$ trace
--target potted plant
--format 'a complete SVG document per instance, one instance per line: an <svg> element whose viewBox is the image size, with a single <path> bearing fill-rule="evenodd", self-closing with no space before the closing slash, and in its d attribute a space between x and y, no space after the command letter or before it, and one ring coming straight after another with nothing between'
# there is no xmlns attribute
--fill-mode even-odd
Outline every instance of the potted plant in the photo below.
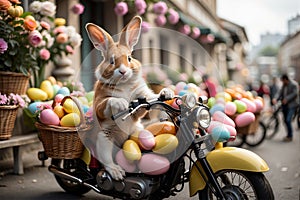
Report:
<svg viewBox="0 0 300 200"><path fill-rule="evenodd" d="M9 95L3 94L0 91L0 116L1 120L0 127L0 140L3 140L8 139L11 137L13 128L14 128L15 118L16 120L17 111L19 107L23 108L27 102L26 103L25 98L24 98L17 94L10 93Z"/></svg>
<svg viewBox="0 0 300 200"><path fill-rule="evenodd" d="M17 0L1 0L0 3L0 69L0 92L7 94L12 93L21 94L25 94L28 84L29 77L32 70L38 69L37 61L35 54L36 48L35 43L38 38L33 34L37 26L37 24L33 16L28 13L23 13L23 8L19 4L21 3Z"/></svg>

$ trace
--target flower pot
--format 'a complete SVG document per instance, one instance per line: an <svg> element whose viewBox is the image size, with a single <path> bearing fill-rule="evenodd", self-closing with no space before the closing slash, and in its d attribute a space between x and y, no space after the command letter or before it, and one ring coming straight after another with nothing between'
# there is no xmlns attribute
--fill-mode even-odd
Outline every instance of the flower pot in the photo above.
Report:
<svg viewBox="0 0 300 200"><path fill-rule="evenodd" d="M27 87L28 87L30 75L27 76L22 73L8 72L4 71L0 71L0 92L3 94L8 94L13 93L21 95L26 94Z"/></svg>
<svg viewBox="0 0 300 200"><path fill-rule="evenodd" d="M1 117L0 126L0 140L5 140L9 139L12 135L12 133L14 126L17 114L18 108L20 106L15 106L15 105L13 106L0 106L0 119Z"/></svg>

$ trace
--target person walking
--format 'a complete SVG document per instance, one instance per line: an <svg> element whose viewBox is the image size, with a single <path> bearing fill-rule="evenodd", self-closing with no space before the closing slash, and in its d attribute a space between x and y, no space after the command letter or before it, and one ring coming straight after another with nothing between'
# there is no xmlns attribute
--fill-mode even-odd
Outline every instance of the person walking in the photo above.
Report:
<svg viewBox="0 0 300 200"><path fill-rule="evenodd" d="M277 95L277 93L279 89L278 85L277 84L277 79L278 78L274 77L272 78L272 82L269 86L269 90L270 94L269 92L270 100L270 105L272 106L274 105L272 101L273 98L274 100L276 93Z"/></svg>
<svg viewBox="0 0 300 200"><path fill-rule="evenodd" d="M299 98L299 88L298 83L293 80L290 79L286 73L281 76L282 86L279 92L272 101L273 101L273 105L277 103L277 101L281 101L282 106L282 110L284 118L284 122L287 130L287 135L283 140L283 141L288 142L292 141L293 137L292 119L298 106Z"/></svg>
<svg viewBox="0 0 300 200"><path fill-rule="evenodd" d="M205 85L205 91L207 92L208 98L212 97L216 97L215 96L217 92L216 86L214 82L210 80L210 77L206 74L205 74L202 76L203 82Z"/></svg>

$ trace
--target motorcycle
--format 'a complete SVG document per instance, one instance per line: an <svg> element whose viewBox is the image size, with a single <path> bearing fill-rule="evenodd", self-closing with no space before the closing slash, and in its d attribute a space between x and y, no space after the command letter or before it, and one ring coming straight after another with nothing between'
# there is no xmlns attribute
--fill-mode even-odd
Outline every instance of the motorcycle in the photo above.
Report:
<svg viewBox="0 0 300 200"><path fill-rule="evenodd" d="M120 199L145 199L152 200L163 199L174 196L183 190L185 183L189 184L190 197L197 195L199 199L266 199L270 200L274 199L272 188L263 173L269 170L267 163L260 157L251 151L235 147L223 147L223 143L228 139L224 134L208 134L205 130L209 127L211 118L207 105L207 97L197 97L192 94L187 94L181 97L174 97L174 101L178 104L178 109L169 105L163 97L155 100L149 101L143 98L131 102L129 109L111 116L113 120L125 120L141 109L158 109L165 114L160 121L170 121L176 126L176 133L179 143L175 150L165 156L171 161L168 170L164 173L155 175L144 173L140 171L135 173L126 172L126 175L123 180L119 181L114 180L101 164L101 163L92 156L89 162L85 159L52 159L51 164L48 168L54 175L59 185L67 192L78 195L86 193L92 189L97 193ZM47 156L40 153L39 157L45 159Z"/></svg>

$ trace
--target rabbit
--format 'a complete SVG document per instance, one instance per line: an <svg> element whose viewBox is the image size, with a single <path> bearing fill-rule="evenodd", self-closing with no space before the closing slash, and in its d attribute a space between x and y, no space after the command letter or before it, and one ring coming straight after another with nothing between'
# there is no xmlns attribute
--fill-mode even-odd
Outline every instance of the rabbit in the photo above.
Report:
<svg viewBox="0 0 300 200"><path fill-rule="evenodd" d="M125 120L113 121L111 118L112 115L124 110L128 109L130 102L139 97L144 97L148 100L157 98L161 95L171 99L174 95L173 91L167 88L162 89L159 94L155 94L147 85L142 76L141 63L132 57L133 48L137 43L140 36L142 19L138 16L134 16L130 21L122 30L118 42L114 42L112 36L103 29L92 23L86 24L86 29L89 37L95 48L101 51L104 58L95 71L95 75L97 79L94 88L95 91L93 105L95 114L99 124L99 132L97 133L96 156L100 161L108 173L116 180L122 180L125 175L125 171L118 165L114 162L113 155L114 144L121 149L123 144L129 137L133 133L143 128L140 119L146 114L146 110L137 113L132 116L130 120Z"/></svg>

